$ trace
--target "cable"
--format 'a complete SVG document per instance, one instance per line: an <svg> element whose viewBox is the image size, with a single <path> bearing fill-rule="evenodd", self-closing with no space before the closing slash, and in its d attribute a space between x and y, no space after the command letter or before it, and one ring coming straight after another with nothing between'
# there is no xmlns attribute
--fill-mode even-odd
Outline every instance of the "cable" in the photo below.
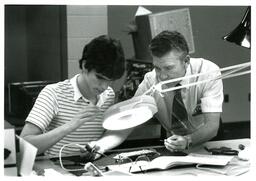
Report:
<svg viewBox="0 0 256 181"><path fill-rule="evenodd" d="M86 146L83 146L77 143L68 143L70 144L63 145L60 150L59 153L59 160L61 168L66 171L78 171L85 170L84 168L82 169L68 169L64 167L62 162L62 158L61 153L62 155L62 150L66 147L72 145L74 145L82 149L89 151L89 152L98 154L105 157L109 157L103 153L101 153L97 151L92 148L87 144Z"/></svg>
<svg viewBox="0 0 256 181"><path fill-rule="evenodd" d="M67 169L63 166L61 152L62 154L62 150L66 147L72 145L74 145L80 148L84 148L83 149L85 148L77 143L68 143L70 144L63 145L60 150L59 153L59 160L61 168L66 171L77 171L86 170L84 168L80 169Z"/></svg>

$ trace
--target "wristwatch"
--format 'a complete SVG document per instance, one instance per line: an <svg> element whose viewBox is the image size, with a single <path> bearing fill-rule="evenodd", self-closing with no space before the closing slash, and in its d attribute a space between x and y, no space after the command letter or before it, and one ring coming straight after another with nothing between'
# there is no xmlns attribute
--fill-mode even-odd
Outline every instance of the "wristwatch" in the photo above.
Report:
<svg viewBox="0 0 256 181"><path fill-rule="evenodd" d="M187 142L186 149L189 149L192 145L192 139L190 135L185 135L184 137L186 138Z"/></svg>

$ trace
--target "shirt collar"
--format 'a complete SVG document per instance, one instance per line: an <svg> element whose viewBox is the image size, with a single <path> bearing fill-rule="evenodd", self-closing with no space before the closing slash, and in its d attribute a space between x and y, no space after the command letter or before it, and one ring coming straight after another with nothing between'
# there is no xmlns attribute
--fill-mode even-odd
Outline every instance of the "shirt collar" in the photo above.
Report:
<svg viewBox="0 0 256 181"><path fill-rule="evenodd" d="M71 77L70 82L74 90L74 101L76 101L76 102L81 98L88 102L91 102L88 99L84 98L80 91L78 87L77 80L77 79L79 75L78 73L77 75L75 75L72 79ZM103 92L103 93L99 95L99 97L98 101L96 105L99 106L102 104L103 104L104 100L103 99L103 94L106 92Z"/></svg>
<svg viewBox="0 0 256 181"><path fill-rule="evenodd" d="M182 85L186 85L190 83L190 81L188 77L187 79L185 79L181 80L180 84ZM191 70L189 65L186 70L185 76L183 77L186 77L190 75L191 75ZM189 89L189 87L184 87L186 88L182 88L185 89Z"/></svg>
<svg viewBox="0 0 256 181"><path fill-rule="evenodd" d="M85 99L86 101L87 99L84 98L81 93L78 87L77 80L77 79L79 75L78 73L77 75L75 75L72 79L71 77L70 82L74 90L74 101L76 101L76 102L81 98Z"/></svg>

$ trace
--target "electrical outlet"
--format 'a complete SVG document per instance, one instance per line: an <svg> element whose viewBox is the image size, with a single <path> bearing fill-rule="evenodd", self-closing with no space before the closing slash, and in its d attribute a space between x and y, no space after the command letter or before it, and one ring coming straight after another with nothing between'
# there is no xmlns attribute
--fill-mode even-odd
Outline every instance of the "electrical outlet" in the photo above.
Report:
<svg viewBox="0 0 256 181"><path fill-rule="evenodd" d="M224 94L224 101L225 103L229 102L229 95L228 94Z"/></svg>

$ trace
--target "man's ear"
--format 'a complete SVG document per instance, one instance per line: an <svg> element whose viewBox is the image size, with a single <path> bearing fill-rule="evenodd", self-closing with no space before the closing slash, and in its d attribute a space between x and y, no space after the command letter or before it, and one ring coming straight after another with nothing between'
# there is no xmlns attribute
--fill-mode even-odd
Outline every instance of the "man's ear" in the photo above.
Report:
<svg viewBox="0 0 256 181"><path fill-rule="evenodd" d="M188 55L187 54L184 60L185 64L185 69L187 69L188 65L189 67L190 61L190 56Z"/></svg>
<svg viewBox="0 0 256 181"><path fill-rule="evenodd" d="M82 72L86 72L85 73L89 71L85 68L86 60L83 60L82 65Z"/></svg>
<svg viewBox="0 0 256 181"><path fill-rule="evenodd" d="M190 55L186 55L185 59L184 60L187 65L190 63Z"/></svg>

